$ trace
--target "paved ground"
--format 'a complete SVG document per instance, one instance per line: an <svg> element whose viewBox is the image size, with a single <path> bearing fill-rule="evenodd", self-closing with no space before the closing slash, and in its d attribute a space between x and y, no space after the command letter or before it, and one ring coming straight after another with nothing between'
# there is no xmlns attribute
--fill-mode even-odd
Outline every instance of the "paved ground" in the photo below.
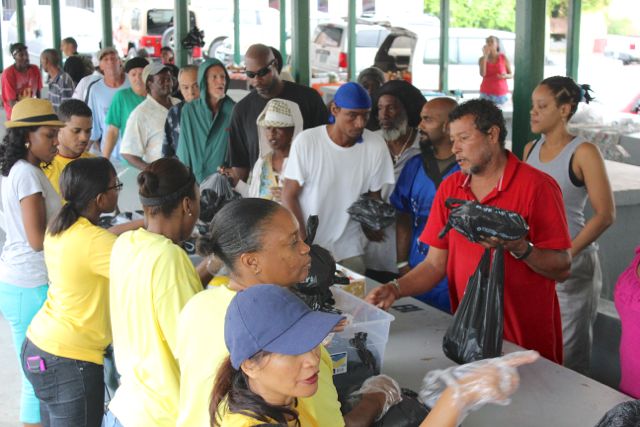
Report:
<svg viewBox="0 0 640 427"><path fill-rule="evenodd" d="M15 427L19 426L19 400L21 383L19 373L19 365L14 350L9 326L5 319L0 314L0 427Z"/></svg>
<svg viewBox="0 0 640 427"><path fill-rule="evenodd" d="M19 366L13 346L10 329L8 323L0 313L0 427L16 427L20 425L18 422L19 416L19 397L21 382L19 372ZM3 108L0 108L0 140L4 137L5 133L4 123L5 121L5 113ZM4 243L4 234L0 229L0 245Z"/></svg>

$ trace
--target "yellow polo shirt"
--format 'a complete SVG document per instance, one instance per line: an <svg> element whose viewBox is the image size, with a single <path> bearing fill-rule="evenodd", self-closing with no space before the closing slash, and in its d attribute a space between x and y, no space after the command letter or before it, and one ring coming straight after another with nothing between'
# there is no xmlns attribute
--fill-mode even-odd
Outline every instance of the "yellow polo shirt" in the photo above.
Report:
<svg viewBox="0 0 640 427"><path fill-rule="evenodd" d="M176 354L180 367L180 406L177 427L210 427L209 407L211 394L219 365L229 355L224 339L224 322L226 311L236 292L224 286L215 286L196 295L185 305L178 322L178 338ZM333 381L333 366L330 355L322 345L318 388L317 392L310 398L299 399L299 410L322 426L343 427L344 423L336 390ZM228 424L234 426L243 424Z"/></svg>
<svg viewBox="0 0 640 427"><path fill-rule="evenodd" d="M78 158L90 158L95 156L87 152L83 152L79 157L75 158L70 158L57 154L49 165L41 164L41 168L48 179L51 183L55 191L61 196L60 186L59 182L61 174L65 167L72 161Z"/></svg>
<svg viewBox="0 0 640 427"><path fill-rule="evenodd" d="M111 333L109 315L109 268L112 248L116 239L115 235L93 224L84 217L80 217L72 226L60 234L53 236L47 233L44 240L44 255L49 277L50 284L45 303L33 319L27 331L27 336L39 348L54 355L99 364L103 363L104 350L111 341Z"/></svg>
<svg viewBox="0 0 640 427"><path fill-rule="evenodd" d="M162 235L140 229L124 233L116 240L112 252L110 272L111 278L110 291L112 330L116 364L121 377L121 384L108 407L122 424L128 427L167 426L175 427L178 414L180 370L176 359L178 315L189 299L202 289L202 285L194 267L184 250ZM204 334L207 328L201 323L193 326Z"/></svg>
<svg viewBox="0 0 640 427"><path fill-rule="evenodd" d="M221 427L251 427L263 425L266 423L246 415L235 413L226 413L221 423ZM298 414L301 427L314 427L325 426L325 424L320 424L308 413L303 405L299 404L296 408ZM294 426L296 425L292 420L287 426Z"/></svg>

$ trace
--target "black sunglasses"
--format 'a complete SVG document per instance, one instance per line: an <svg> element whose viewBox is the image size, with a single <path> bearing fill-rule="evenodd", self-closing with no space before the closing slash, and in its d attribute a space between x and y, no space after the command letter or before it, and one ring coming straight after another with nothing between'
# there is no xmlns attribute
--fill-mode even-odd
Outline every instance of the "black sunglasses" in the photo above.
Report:
<svg viewBox="0 0 640 427"><path fill-rule="evenodd" d="M275 63L275 59L271 61L265 66L257 71L251 71L247 70L246 69L245 74L247 77L252 79L258 77L263 77L267 75L271 70L271 66Z"/></svg>
<svg viewBox="0 0 640 427"><path fill-rule="evenodd" d="M122 190L124 184L117 178L116 179L116 184L113 186L108 187L106 191L112 190L112 189L117 191L118 192Z"/></svg>

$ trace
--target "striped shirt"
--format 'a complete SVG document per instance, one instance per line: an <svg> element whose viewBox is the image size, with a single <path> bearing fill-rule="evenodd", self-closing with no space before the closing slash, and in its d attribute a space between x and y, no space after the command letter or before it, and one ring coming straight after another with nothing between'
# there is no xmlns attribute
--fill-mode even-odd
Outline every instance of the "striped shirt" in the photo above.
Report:
<svg viewBox="0 0 640 427"><path fill-rule="evenodd" d="M75 85L71 77L66 72L60 71L58 75L54 78L50 78L48 81L48 98L52 104L57 114L60 105L63 101L72 97L75 87Z"/></svg>

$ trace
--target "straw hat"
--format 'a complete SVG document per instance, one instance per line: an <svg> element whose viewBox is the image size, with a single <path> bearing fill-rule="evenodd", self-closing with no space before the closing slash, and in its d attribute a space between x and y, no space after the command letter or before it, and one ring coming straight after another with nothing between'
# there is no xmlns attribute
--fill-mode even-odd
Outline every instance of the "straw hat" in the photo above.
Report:
<svg viewBox="0 0 640 427"><path fill-rule="evenodd" d="M43 126L64 127L65 123L59 120L50 101L42 99L32 98L26 98L15 104L12 110L11 117L12 120L5 122L5 128L12 128L38 126Z"/></svg>
<svg viewBox="0 0 640 427"><path fill-rule="evenodd" d="M283 100L276 98L269 101L257 119L257 125L261 127L294 127L295 125L293 114L288 104Z"/></svg>

